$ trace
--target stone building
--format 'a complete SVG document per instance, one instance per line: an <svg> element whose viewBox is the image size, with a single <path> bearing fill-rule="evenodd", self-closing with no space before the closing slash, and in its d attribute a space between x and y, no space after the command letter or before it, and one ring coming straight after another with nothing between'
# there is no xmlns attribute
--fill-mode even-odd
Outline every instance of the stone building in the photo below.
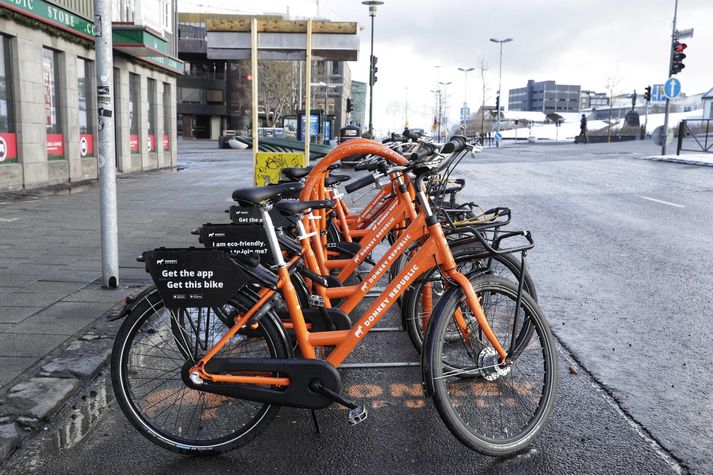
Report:
<svg viewBox="0 0 713 475"><path fill-rule="evenodd" d="M93 10L93 0L0 0L0 191L25 189L97 178L98 173L96 85ZM112 0L114 56L114 112L116 139L116 167L120 173L176 166L176 76L183 72L183 63L176 59L175 24L176 0Z"/></svg>

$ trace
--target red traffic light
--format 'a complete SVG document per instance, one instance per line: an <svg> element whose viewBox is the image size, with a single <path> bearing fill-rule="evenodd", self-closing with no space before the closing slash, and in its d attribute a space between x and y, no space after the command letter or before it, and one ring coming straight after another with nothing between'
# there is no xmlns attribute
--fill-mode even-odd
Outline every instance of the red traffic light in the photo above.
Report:
<svg viewBox="0 0 713 475"><path fill-rule="evenodd" d="M679 53L684 51L687 48L687 44L678 42L674 42L673 47L674 51Z"/></svg>

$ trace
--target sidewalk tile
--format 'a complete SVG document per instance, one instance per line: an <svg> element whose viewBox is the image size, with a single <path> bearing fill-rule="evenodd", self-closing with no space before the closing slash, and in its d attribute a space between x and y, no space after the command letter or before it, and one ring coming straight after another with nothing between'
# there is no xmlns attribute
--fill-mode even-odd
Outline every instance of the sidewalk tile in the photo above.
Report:
<svg viewBox="0 0 713 475"><path fill-rule="evenodd" d="M37 334L27 334L5 333L0 340L0 357L33 357L37 358L42 357L52 350L57 346L67 339L67 335Z"/></svg>
<svg viewBox="0 0 713 475"><path fill-rule="evenodd" d="M0 307L0 323L17 323L22 321L31 315L40 311L45 307L34 306L12 307Z"/></svg>
<svg viewBox="0 0 713 475"><path fill-rule="evenodd" d="M36 362L38 358L32 357L0 357L0 387L4 386Z"/></svg>

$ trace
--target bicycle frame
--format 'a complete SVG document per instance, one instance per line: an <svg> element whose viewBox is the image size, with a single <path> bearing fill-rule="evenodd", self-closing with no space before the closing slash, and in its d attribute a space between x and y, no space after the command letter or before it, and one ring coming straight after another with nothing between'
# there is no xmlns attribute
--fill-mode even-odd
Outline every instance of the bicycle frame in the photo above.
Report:
<svg viewBox="0 0 713 475"><path fill-rule="evenodd" d="M488 324L484 312L468 278L458 271L441 226L432 214L424 192L420 189L417 194L422 210L413 224L427 224L427 237L423 244L409 260L404 268L377 297L350 330L309 332L291 281L287 265L284 261L270 217L265 208L261 208L263 222L278 269L278 285L288 309L302 357L309 359L316 359L315 348L329 346L334 347L325 360L337 368L384 315L391 306L407 289L408 285L435 265L439 265L443 273L464 290L467 302L478 323L479 328L497 351L502 361L506 362L507 354ZM188 371L197 373L203 379L214 382L239 383L280 386L289 385L289 378L258 375L254 373L247 375L233 375L209 374L204 367L232 337L249 322L252 317L276 292L269 289L261 289L259 301L248 311L237 317L235 323L213 348ZM364 149L370 149L372 154L389 155L390 149L370 141L362 146L338 147L324 158L313 170L319 176L328 165L345 156L354 154L353 148L359 149L359 153L364 153ZM465 343L469 345L470 330L461 312L458 310L453 314ZM403 242L410 240L404 232Z"/></svg>

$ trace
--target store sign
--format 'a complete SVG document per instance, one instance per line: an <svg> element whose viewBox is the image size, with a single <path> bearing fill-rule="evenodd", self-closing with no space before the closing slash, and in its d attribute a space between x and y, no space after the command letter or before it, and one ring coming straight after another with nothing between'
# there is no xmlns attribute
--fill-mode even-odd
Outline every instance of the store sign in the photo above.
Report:
<svg viewBox="0 0 713 475"><path fill-rule="evenodd" d="M166 151L170 149L169 135L163 135L163 150Z"/></svg>
<svg viewBox="0 0 713 475"><path fill-rule="evenodd" d="M7 163L16 161L17 156L16 153L16 138L14 133L0 133L0 163Z"/></svg>
<svg viewBox="0 0 713 475"><path fill-rule="evenodd" d="M132 134L131 136L130 134L130 151L133 153L138 153L139 151L139 144L138 135L136 135Z"/></svg>
<svg viewBox="0 0 713 475"><path fill-rule="evenodd" d="M81 134L80 137L80 155L82 158L86 157L90 157L94 156L93 143L93 135L89 134Z"/></svg>
<svg viewBox="0 0 713 475"><path fill-rule="evenodd" d="M147 141L147 151L150 152L155 152L156 150L156 142L155 135L149 135Z"/></svg>
<svg viewBox="0 0 713 475"><path fill-rule="evenodd" d="M0 5L14 11L19 12L43 22L73 33L88 39L94 39L94 23L91 21L70 12L62 8L43 0L0 0Z"/></svg>
<svg viewBox="0 0 713 475"><path fill-rule="evenodd" d="M47 142L46 147L48 159L64 159L64 149L63 134L47 134Z"/></svg>
<svg viewBox="0 0 713 475"><path fill-rule="evenodd" d="M146 57L140 58L144 61L169 70L177 74L182 75L184 74L184 70L185 64L183 61L179 60L166 56L158 56L156 57Z"/></svg>

